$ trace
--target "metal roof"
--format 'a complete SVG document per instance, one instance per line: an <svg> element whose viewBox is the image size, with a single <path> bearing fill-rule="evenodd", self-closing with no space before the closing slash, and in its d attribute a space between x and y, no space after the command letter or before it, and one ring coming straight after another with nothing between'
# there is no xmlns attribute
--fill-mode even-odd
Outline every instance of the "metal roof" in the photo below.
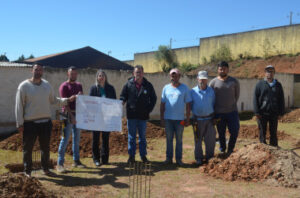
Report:
<svg viewBox="0 0 300 198"><path fill-rule="evenodd" d="M33 65L29 64L21 63L9 62L0 62L0 67L30 67Z"/></svg>

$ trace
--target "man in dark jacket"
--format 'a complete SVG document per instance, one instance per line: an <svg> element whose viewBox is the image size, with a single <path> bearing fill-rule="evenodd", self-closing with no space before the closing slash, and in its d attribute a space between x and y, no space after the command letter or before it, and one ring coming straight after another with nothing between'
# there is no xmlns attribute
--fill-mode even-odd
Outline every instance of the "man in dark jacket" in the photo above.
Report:
<svg viewBox="0 0 300 198"><path fill-rule="evenodd" d="M138 65L134 69L133 75L124 86L121 93L120 98L123 102L123 104L127 103L126 106L127 116L128 138L128 150L129 156L128 163L135 163L136 141L136 132L138 129L139 137L139 150L141 158L143 162L148 162L148 159L146 157L147 153L146 146L147 146L146 139L146 122L149 118L149 114L153 109L156 103L157 97L154 89L151 83L147 79L143 77L144 75L143 67Z"/></svg>
<svg viewBox="0 0 300 198"><path fill-rule="evenodd" d="M274 79L275 69L272 65L268 65L265 69L265 79L258 82L255 88L253 102L254 110L259 128L260 132L260 142L266 144L266 134L267 124L269 121L270 141L270 145L274 146L278 146L277 134L278 118L284 114L284 110L285 106L283 89L281 83Z"/></svg>

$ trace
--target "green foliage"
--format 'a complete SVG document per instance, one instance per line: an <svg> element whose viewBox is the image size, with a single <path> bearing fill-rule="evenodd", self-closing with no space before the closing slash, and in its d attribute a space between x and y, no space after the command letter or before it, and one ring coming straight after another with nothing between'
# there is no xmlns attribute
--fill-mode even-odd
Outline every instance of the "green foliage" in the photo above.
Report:
<svg viewBox="0 0 300 198"><path fill-rule="evenodd" d="M202 60L203 64L207 64L208 62L206 58L207 57L202 57Z"/></svg>
<svg viewBox="0 0 300 198"><path fill-rule="evenodd" d="M232 57L231 50L225 45L223 45L213 53L210 57L211 62L228 61L226 62L232 61Z"/></svg>
<svg viewBox="0 0 300 198"><path fill-rule="evenodd" d="M168 46L160 45L158 49L159 50L155 52L155 58L160 65L160 66L164 72L168 72L173 68L178 67L178 65L176 55L172 49Z"/></svg>
<svg viewBox="0 0 300 198"><path fill-rule="evenodd" d="M33 54L32 54L26 59L30 59L35 58Z"/></svg>
<svg viewBox="0 0 300 198"><path fill-rule="evenodd" d="M0 57L0 62L9 62L9 60L6 55L5 53L3 54L1 54Z"/></svg>
<svg viewBox="0 0 300 198"><path fill-rule="evenodd" d="M195 69L199 66L198 65L194 65L188 62L183 62L185 63L182 63L179 67L180 70L184 72L187 72Z"/></svg>
<svg viewBox="0 0 300 198"><path fill-rule="evenodd" d="M18 59L17 61L24 61L25 60L25 56L22 54Z"/></svg>

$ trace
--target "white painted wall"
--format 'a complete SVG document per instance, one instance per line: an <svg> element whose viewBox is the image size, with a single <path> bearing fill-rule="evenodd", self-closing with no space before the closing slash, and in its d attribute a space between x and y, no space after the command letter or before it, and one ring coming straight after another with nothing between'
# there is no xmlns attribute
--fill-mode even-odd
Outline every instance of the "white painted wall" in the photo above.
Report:
<svg viewBox="0 0 300 198"><path fill-rule="evenodd" d="M20 82L31 77L31 68L9 67L0 67L0 88L1 92L0 103L0 126L9 126L14 125L15 119L14 113L15 97L16 90ZM162 87L169 82L169 75L162 73L157 73L155 74L145 74L145 76L153 85L158 97L158 101L153 112L151 114L152 119L159 119L159 109ZM253 91L258 79L239 79L241 87L241 93L238 105L239 110L241 110L241 103L244 102L244 110L252 110L252 101ZM58 89L61 83L67 79L66 69L61 69L45 68L43 78L49 81L58 95ZM124 71L106 71L110 83L115 87L118 99L120 94L120 93L123 86L131 75L131 73ZM282 83L284 89L286 102L286 107L288 104L288 98L290 98L289 106L292 106L293 102L294 76L290 74L276 74L276 78ZM78 81L82 83L85 95L89 94L89 89L95 82L96 69L86 69L84 70L79 70ZM183 76L180 81L191 88L196 85L196 77ZM54 110L59 108L54 106Z"/></svg>

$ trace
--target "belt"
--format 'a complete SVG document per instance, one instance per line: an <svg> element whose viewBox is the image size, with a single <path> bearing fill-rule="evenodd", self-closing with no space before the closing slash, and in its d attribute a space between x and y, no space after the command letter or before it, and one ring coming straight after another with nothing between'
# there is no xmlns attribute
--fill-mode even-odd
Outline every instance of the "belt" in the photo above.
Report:
<svg viewBox="0 0 300 198"><path fill-rule="evenodd" d="M213 117L214 113L204 116L202 116L192 115L196 118L209 118Z"/></svg>

